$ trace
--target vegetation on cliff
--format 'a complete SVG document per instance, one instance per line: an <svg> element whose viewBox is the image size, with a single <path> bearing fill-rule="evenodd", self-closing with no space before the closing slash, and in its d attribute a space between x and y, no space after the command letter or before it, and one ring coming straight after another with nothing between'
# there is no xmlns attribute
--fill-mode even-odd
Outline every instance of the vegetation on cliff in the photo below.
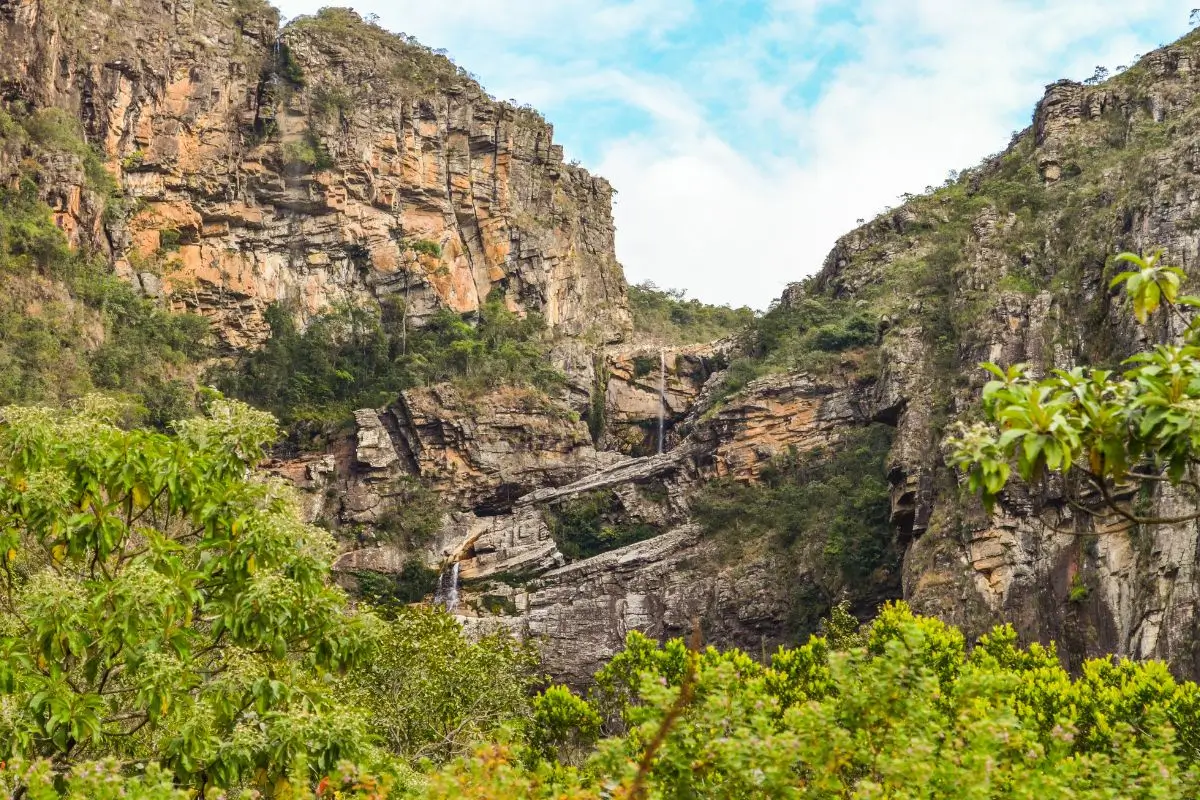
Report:
<svg viewBox="0 0 1200 800"><path fill-rule="evenodd" d="M628 296L636 335L640 338L671 344L697 344L713 342L741 331L754 322L758 314L746 306L735 309L728 306L716 306L703 303L696 299L687 299L683 290L661 289L650 281L628 286Z"/></svg>
<svg viewBox="0 0 1200 800"><path fill-rule="evenodd" d="M547 520L557 548L570 561L586 558L636 542L651 538L663 532L661 526L632 519L613 490L598 490L577 495L546 511Z"/></svg>
<svg viewBox="0 0 1200 800"><path fill-rule="evenodd" d="M754 483L719 478L703 485L691 500L691 515L710 536L718 537L730 551L766 539L773 551L784 554L784 563L806 571L789 582L812 589L793 591L789 630L795 636L809 635L838 598L852 597L856 605L868 612L898 587L900 550L890 523L890 487L885 464L894 438L894 429L879 423L850 432L824 450L802 453L792 450L774 460Z"/></svg>
<svg viewBox="0 0 1200 800"><path fill-rule="evenodd" d="M99 388L132 398L135 418L160 427L170 420L195 413L195 387L188 367L208 355L208 326L200 316L174 313L139 294L129 283L115 276L101 253L72 248L42 196L46 181L62 178L49 166L66 160L82 187L85 201L107 206L106 213L124 214L116 187L93 150L85 144L78 124L55 110L13 115L0 108L0 170L7 172L8 184L0 189L0 272L6 288L0 298L0 402L65 401Z"/></svg>
<svg viewBox="0 0 1200 800"><path fill-rule="evenodd" d="M736 345L729 354L729 364L718 387L718 397L734 394L759 377L777 372L804 372L814 375L834 374L841 363L849 363L856 374L865 377L876 371L872 356L863 357L862 352L877 344L879 339L878 315L864 305L853 304L819 288L810 279L802 293L790 300L778 303L764 314L752 320L747 328L738 336ZM860 351L857 357L847 351Z"/></svg>
<svg viewBox="0 0 1200 800"><path fill-rule="evenodd" d="M403 389L448 381L475 393L505 385L519 385L551 392L562 386L563 375L546 361L545 323L535 313L521 316L508 309L500 295L489 297L473 320L443 308L417 329L406 322L402 306L385 304L379 314L365 307L346 306L314 319L300 332L290 311L278 305L267 311L272 333L263 348L243 356L237 364L217 369L213 376L217 386L227 393L274 412L285 426L312 434L348 421L355 409L387 405Z"/></svg>

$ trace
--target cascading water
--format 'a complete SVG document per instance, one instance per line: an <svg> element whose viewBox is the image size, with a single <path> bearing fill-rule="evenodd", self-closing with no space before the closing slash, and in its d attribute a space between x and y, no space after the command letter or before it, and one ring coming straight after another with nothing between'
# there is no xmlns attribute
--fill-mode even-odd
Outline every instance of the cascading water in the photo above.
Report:
<svg viewBox="0 0 1200 800"><path fill-rule="evenodd" d="M443 569L439 577L438 586L434 596L434 604L444 606L447 611L452 613L456 610L459 600L459 561L454 561L447 569Z"/></svg>
<svg viewBox="0 0 1200 800"><path fill-rule="evenodd" d="M660 385L658 419L658 444L657 451L661 455L664 451L664 439L666 396L666 377L665 350L660 349Z"/></svg>

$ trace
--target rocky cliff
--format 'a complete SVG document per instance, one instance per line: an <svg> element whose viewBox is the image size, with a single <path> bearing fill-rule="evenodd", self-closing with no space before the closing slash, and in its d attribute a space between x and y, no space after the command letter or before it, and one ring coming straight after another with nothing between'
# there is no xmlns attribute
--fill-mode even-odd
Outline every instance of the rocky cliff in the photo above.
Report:
<svg viewBox="0 0 1200 800"><path fill-rule="evenodd" d="M799 349L783 357L745 340L721 356L734 367L685 392L669 391L665 408L686 407L664 454L621 462L581 481L518 498L510 515L489 518L484 530L452 527L438 541L446 558L456 558L479 591L505 597L490 613L546 640L552 664L562 673L581 680L632 626L665 635L680 633L697 617L715 637L753 648L795 635L796 606L849 597L861 608L889 593L975 632L1009 620L1026 640L1056 640L1069 663L1107 652L1166 659L1183 674L1197 675L1196 525L1137 530L1113 521L1074 517L1053 485L1012 490L989 516L945 465L941 442L950 423L973 416L984 377L978 362L1028 363L1038 370L1082 364L1115 364L1147 341L1171 332L1134 327L1109 286L1113 253L1164 246L1172 262L1193 270L1197 260L1196 77L1191 66L1200 50L1200 37L1191 35L1098 86L1061 82L1049 87L1028 128L1004 151L840 239L816 278L790 288L771 315L804 329L814 305L871 322L871 341L859 350L822 346L822 327L802 334ZM896 428L886 462L890 529L903 558L893 575L885 558L862 586L830 580L825 533L806 549L783 551L776 536L746 535L731 550L695 524L707 486L722 476L760 484L788 453L819 462L852 431L873 423ZM553 549L555 506L567 495L617 490L626 513L638 519L658 518L662 534L574 563ZM623 383L604 389L610 417L649 420L655 365L625 363L619 352L607 371ZM731 376L747 363L769 374L739 388ZM1181 500L1165 494L1154 501L1168 509ZM639 510L650 495L657 511ZM499 572L508 584L485 580Z"/></svg>
<svg viewBox="0 0 1200 800"><path fill-rule="evenodd" d="M103 0L6 0L0 4L0 82L6 102L65 109L78 118L132 203L130 215L106 224L79 203L80 189L57 181L52 188L63 226L107 252L119 271L153 294L206 316L229 348L253 347L269 333L263 313L270 304L283 303L301 320L337 305L400 297L414 325L439 307L473 312L492 291L500 291L512 308L540 313L554 330L603 342L621 338L630 326L622 273L614 258L610 185L565 162L550 127L536 112L495 101L446 58L364 22L350 11L329 10L279 30L277 12L260 0Z"/></svg>
<svg viewBox="0 0 1200 800"><path fill-rule="evenodd" d="M898 533L912 538L904 558L903 596L922 612L937 614L977 633L997 621L1011 621L1026 640L1056 640L1069 662L1108 652L1166 659L1183 674L1197 676L1197 528L1193 525L1132 529L1116 520L1074 516L1054 483L1010 491L992 516L985 513L942 464L939 442L949 421L972 418L984 374L974 366L981 361L1030 364L1037 371L1080 364L1115 365L1142 345L1172 332L1135 326L1110 284L1113 254L1164 247L1171 262L1195 273L1200 242L1197 238L1197 76L1193 67L1200 52L1200 38L1193 33L1105 83L1090 86L1063 81L1048 87L1029 129L1016 136L1008 149L935 191L911 201L841 239L813 284L791 290L783 302L799 302L814 292L865 300L881 315L880 376L874 393L899 410L897 442L889 461L901 504L911 506L911 519ZM1180 501L1165 492L1151 501L1167 507Z"/></svg>
<svg viewBox="0 0 1200 800"><path fill-rule="evenodd" d="M710 638L760 652L806 633L840 599L864 617L883 599L901 597L974 633L1007 619L1028 639L1055 639L1068 662L1106 651L1166 658L1183 674L1200 675L1196 525L1144 529L1073 517L1055 485L1013 490L987 515L944 464L941 443L948 426L975 413L984 360L1048 367L1114 362L1170 331L1134 327L1107 288L1113 252L1164 246L1174 263L1193 269L1200 253L1200 130L1195 106L1200 35L1190 35L1102 85L1054 84L1008 149L841 238L816 277L794 286L745 332L709 345L673 344L633 328L623 275L614 257L610 186L564 160L549 125L534 111L495 101L448 58L337 9L279 27L278 15L260 0L0 0L1 171L10 190L30 185L77 252L94 254L158 308L196 312L209 320L218 343L194 374L272 342L274 307L301 329L337 309L367 309L389 336L381 358L407 357L408 334L445 321L476 325L489 301L547 325L538 350L564 374L560 383L458 376L420 381L403 371L379 408L359 408L324 439L322 452L284 453L270 466L303 489L310 516L340 535L339 581L379 602L430 601L450 575L462 581L456 612L474 629L506 628L540 640L549 671L579 684L636 628L660 636L682 634L698 620ZM36 292L16 299L30 315L71 293L39 277ZM58 147L50 109L79 124L90 148ZM84 317L81 352L101 347L107 332ZM7 138L4 121L17 118L29 133Z"/></svg>

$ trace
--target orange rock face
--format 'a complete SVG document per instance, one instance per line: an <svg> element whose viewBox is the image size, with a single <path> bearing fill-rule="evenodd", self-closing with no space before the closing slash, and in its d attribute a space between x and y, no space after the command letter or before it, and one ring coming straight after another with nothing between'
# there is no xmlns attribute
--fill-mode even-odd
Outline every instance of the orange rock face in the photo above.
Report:
<svg viewBox="0 0 1200 800"><path fill-rule="evenodd" d="M569 334L593 333L611 342L630 328L622 272L614 257L610 185L563 161L549 125L535 113L494 101L445 58L342 12L335 32L320 19L296 22L279 33L277 13L264 2L180 2L169 12L156 0L112 4L67 0L52 4L19 1L0 12L0 76L10 77L16 93L36 107L56 106L77 114L136 206L128 224L99 225L99 211L81 207L78 190L64 192L57 222L76 240L88 239L108 250L123 274L155 273L176 304L207 316L232 349L256 346L267 333L262 314L271 303L285 303L302 321L341 302L370 305L389 295L401 295L415 325L440 307L471 313L493 290L504 293L513 307L542 314L550 326Z"/></svg>

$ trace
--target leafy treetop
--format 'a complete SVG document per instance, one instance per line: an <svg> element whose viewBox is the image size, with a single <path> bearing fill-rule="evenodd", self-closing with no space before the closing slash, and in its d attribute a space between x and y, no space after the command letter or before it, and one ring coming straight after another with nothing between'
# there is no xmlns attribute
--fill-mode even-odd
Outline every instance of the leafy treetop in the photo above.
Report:
<svg viewBox="0 0 1200 800"><path fill-rule="evenodd" d="M0 415L0 758L44 758L63 766L89 758L117 758L127 763L153 759L165 765L181 785L202 788L328 773L342 757L369 758L372 753L363 718L340 706L324 676L355 664L370 652L374 617L348 612L343 594L326 581L333 547L327 534L300 521L288 490L251 472L276 434L273 418L236 402L214 401L205 416L178 423L176 435L118 428L119 407L94 397L71 410L8 407Z"/></svg>
<svg viewBox="0 0 1200 800"><path fill-rule="evenodd" d="M980 492L989 507L1008 483L1014 462L1020 478L1030 482L1052 472L1066 476L1069 490L1066 500L1074 510L1089 515L1117 515L1136 524L1176 523L1200 518L1200 509L1167 516L1132 509L1126 499L1141 486L1168 483L1192 494L1200 489L1194 474L1200 459L1200 322L1184 310L1200 306L1200 298L1179 294L1186 275L1178 268L1163 264L1160 250L1147 257L1124 253L1116 258L1134 267L1114 277L1112 288L1123 285L1137 322L1145 324L1153 313L1166 310L1168 326L1183 330L1178 344L1158 344L1127 359L1124 372L1083 367L1052 371L1048 377L1035 379L1022 364L1003 369L993 364L982 365L995 376L983 389L984 422L962 427L948 442L950 462L964 471L971 490Z"/></svg>

